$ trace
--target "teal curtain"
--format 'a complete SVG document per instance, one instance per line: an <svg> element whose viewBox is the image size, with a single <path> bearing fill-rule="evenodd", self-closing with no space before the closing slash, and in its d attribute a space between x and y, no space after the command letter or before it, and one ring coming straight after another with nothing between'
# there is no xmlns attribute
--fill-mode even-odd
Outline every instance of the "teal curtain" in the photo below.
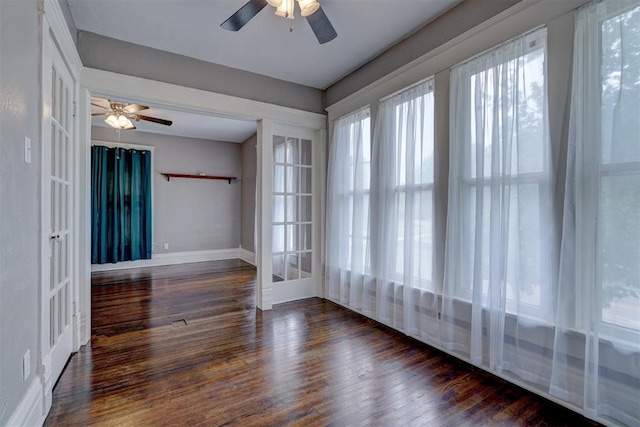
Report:
<svg viewBox="0 0 640 427"><path fill-rule="evenodd" d="M152 240L151 164L151 152L138 150L100 146L93 146L91 166L92 178L92 264L113 263L151 258Z"/></svg>

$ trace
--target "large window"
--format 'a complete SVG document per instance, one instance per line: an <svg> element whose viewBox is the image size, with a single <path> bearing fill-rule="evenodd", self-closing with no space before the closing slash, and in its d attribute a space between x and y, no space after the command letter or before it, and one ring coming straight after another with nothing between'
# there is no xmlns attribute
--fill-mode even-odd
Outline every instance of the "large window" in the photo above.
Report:
<svg viewBox="0 0 640 427"><path fill-rule="evenodd" d="M361 310L366 299L363 278L366 274L370 274L371 247L370 230L371 155L371 129L369 108L365 108L340 118L334 124L329 156L328 171L326 233L327 237L326 244L326 294L330 298L355 309Z"/></svg>
<svg viewBox="0 0 640 427"><path fill-rule="evenodd" d="M333 260L332 265L345 269L365 272L369 263L369 214L371 179L371 146L369 109L367 108L341 118L335 124L330 159L328 222L329 231L334 233L329 242L334 245L329 248L328 257Z"/></svg>
<svg viewBox="0 0 640 427"><path fill-rule="evenodd" d="M555 336L550 393L581 408L590 416L609 417L620 424L637 426L640 421L640 388L640 366L637 362L640 354L640 35L640 1L603 0L592 2L577 10L575 36L565 198L559 278L556 301Z"/></svg>
<svg viewBox="0 0 640 427"><path fill-rule="evenodd" d="M461 245L462 277L457 283L456 295L465 299L481 300L486 307L506 295L507 310L549 319L552 315L551 288L553 280L550 267L551 221L550 178L546 121L546 73L545 68L546 32L543 28L457 67L453 74L456 86L454 144L458 144L452 158L458 170L459 192L452 201L460 213L460 229L454 230L466 244Z"/></svg>
<svg viewBox="0 0 640 427"><path fill-rule="evenodd" d="M381 252L381 259L388 260L389 264L383 273L389 279L416 288L433 290L433 245L434 239L433 212L434 164L434 107L433 80L431 79L383 101L380 106L379 115L379 160L380 190L382 194L380 223L381 243L377 250Z"/></svg>
<svg viewBox="0 0 640 427"><path fill-rule="evenodd" d="M617 326L618 330L608 329L612 334L624 336L626 331L640 332L640 5L630 9L615 12L601 23L600 30L601 115L599 192L597 224L598 236L598 274L602 295L601 301L603 326Z"/></svg>

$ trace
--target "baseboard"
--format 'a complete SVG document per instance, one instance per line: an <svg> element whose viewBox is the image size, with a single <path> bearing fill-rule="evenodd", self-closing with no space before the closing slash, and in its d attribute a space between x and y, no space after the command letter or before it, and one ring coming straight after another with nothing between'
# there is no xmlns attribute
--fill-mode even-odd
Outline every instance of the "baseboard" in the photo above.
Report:
<svg viewBox="0 0 640 427"><path fill-rule="evenodd" d="M154 254L151 260L147 260L129 261L112 264L94 264L90 267L92 272L117 270L133 268L159 266L211 261L230 259L242 258L240 252L240 248L234 248L232 249L222 249L198 251L177 252L173 253Z"/></svg>
<svg viewBox="0 0 640 427"><path fill-rule="evenodd" d="M239 258L255 266L256 265L254 252L252 252L248 250L241 247L239 249Z"/></svg>
<svg viewBox="0 0 640 427"><path fill-rule="evenodd" d="M8 427L29 427L40 426L44 423L45 417L43 413L43 400L42 385L39 377L35 376L34 377L26 393L9 419L6 425Z"/></svg>
<svg viewBox="0 0 640 427"><path fill-rule="evenodd" d="M292 280L279 282L274 282L271 287L272 291L272 296L271 300L273 305L304 299L315 297L317 296L314 281L310 279L300 279L296 280Z"/></svg>

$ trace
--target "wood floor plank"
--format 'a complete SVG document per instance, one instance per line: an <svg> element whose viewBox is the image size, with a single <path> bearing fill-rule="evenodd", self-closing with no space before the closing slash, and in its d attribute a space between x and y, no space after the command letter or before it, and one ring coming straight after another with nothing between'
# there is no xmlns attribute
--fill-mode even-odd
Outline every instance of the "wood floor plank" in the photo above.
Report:
<svg viewBox="0 0 640 427"><path fill-rule="evenodd" d="M315 426L381 426L552 425L556 426L597 425L579 415L359 315L327 301L316 298L281 305L266 313L255 308L255 268L240 260L223 261L96 273L92 274L92 342L72 357L54 390L53 406L44 426L233 426Z"/></svg>

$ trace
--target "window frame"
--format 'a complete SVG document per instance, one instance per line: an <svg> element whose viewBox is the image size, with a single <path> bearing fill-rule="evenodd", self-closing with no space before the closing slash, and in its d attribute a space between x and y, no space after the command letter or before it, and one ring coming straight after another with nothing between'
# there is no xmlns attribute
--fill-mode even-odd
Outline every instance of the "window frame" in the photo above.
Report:
<svg viewBox="0 0 640 427"><path fill-rule="evenodd" d="M597 135L593 149L596 150L597 162L597 170L591 172L597 174L598 191L593 220L597 231L596 235L594 252L595 258L595 279L598 292L602 292L604 285L602 274L602 263L600 245L600 241L602 185L604 179L612 177L633 176L640 176L640 160L625 162L604 162L602 150L604 142L602 138L602 129L603 117L601 112L596 119ZM601 79L593 89L597 95L597 101L599 105L598 111L602 112L603 104L603 93L602 84L604 77L602 71L604 66L603 59L602 32L606 22L631 11L640 8L638 4L619 8L610 3L605 3L606 9L598 23L598 30L597 34L598 42L598 71ZM597 318L601 334L606 339L617 342L626 342L635 343L640 342L640 325L637 329L603 319L604 306L597 310ZM578 323L581 327L585 327L586 318L578 308ZM585 293L585 289L577 289L578 294Z"/></svg>
<svg viewBox="0 0 640 427"><path fill-rule="evenodd" d="M542 321L550 321L554 316L553 303L553 283L543 279L551 276L552 263L545 254L552 250L553 244L553 238L545 238L544 224L551 224L553 220L553 206L545 209L544 199L552 203L552 178L550 164L550 143L548 135L543 135L543 145L542 170L535 172L525 172L501 176L502 185L509 185L536 184L537 188L540 229L540 255L540 302L538 306L510 298L506 299L506 312L514 315L530 317ZM458 177L458 183L461 187L463 200L463 206L470 206L472 190L478 191L480 187L490 189L491 183L482 176L472 177L472 146L470 138L464 145L465 160L463 177ZM506 64L510 61L519 60L535 50L542 50L543 56L543 92L548 95L548 53L546 28L542 27L534 30L523 36L542 41L542 46L530 44L522 56L513 56L501 64ZM473 288L471 279L465 278L457 283L455 291L455 297L463 301L469 302L473 301ZM495 67L493 64L490 68L476 67L468 73L465 88L471 95L472 87L471 81L474 77ZM547 132L548 114L547 105L543 105L543 130ZM467 125L469 130L474 129L471 120L471 110L473 106L468 104ZM488 293L483 285L482 298L484 307L488 300ZM470 209L465 209L464 218L465 224L469 218ZM479 55L484 55L503 46L499 45ZM463 264L469 262L464 254ZM508 279L502 277L502 282Z"/></svg>
<svg viewBox="0 0 640 427"><path fill-rule="evenodd" d="M399 207L401 198L411 192L418 194L430 193L431 207L431 259L430 278L416 277L412 272L405 272L404 267L397 271L399 250L394 252L394 259L390 261L389 279L399 284L405 285L404 278L408 273L413 277L413 281L419 285L411 288L434 293L438 292L435 285L436 281L436 253L435 196L435 158L436 152L435 109L435 77L430 77L384 99L391 100L405 92L411 91L417 86L427 83L429 91L412 98L410 102L414 102L419 98L431 95L433 102L431 108L432 113L431 120L433 145L431 154L434 160L432 174L429 182L423 182L411 185L403 184L398 182L399 175L395 177L393 184L389 186L392 193L393 207ZM399 128L397 125L399 120L398 109L409 101L399 99L391 104L396 132ZM400 238L400 219L395 228L394 232L399 242ZM399 142L396 138L393 142L394 153L399 153ZM412 235L412 244L420 243L416 239ZM424 110L422 120L428 119L424 115L428 112ZM415 174L415 164L410 166ZM403 264L406 263L403 250ZM404 168L410 168L407 163ZM405 225L403 217L403 230ZM405 145L408 143L405 138Z"/></svg>
<svg viewBox="0 0 640 427"><path fill-rule="evenodd" d="M366 143L368 147L368 160L362 162L362 166L369 163L369 170L368 185L366 189L345 191L340 192L340 210L345 216L350 216L349 227L349 233L345 236L350 242L355 242L356 238L360 241L364 248L369 248L366 252L366 257L363 262L365 272L371 273L370 260L371 253L370 249L371 241L370 231L371 223L371 187L372 157L371 118L369 106L361 110L367 110L369 114L362 120L351 120L348 124L350 137L348 141L350 151L352 155L350 159L350 165L354 168L358 165L359 157L355 148L357 142L355 137L356 127L360 126L364 129L368 129L368 139L366 141L367 132L363 133L362 137L363 147ZM368 222L363 236L354 233L354 209L356 197L368 198L366 209L368 216ZM348 245L349 251L348 255L344 260L342 267L348 270L352 270L353 266L353 243ZM363 155L361 159L366 159Z"/></svg>

